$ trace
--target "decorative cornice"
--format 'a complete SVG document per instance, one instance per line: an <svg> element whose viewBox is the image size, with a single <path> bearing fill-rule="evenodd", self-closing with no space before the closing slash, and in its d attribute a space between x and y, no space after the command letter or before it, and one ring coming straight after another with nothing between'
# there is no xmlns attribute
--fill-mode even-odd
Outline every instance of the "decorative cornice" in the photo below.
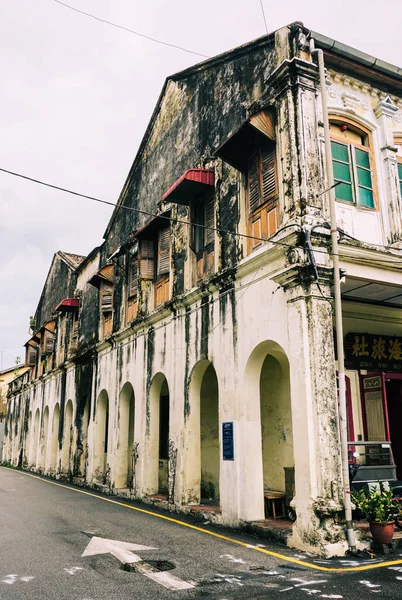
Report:
<svg viewBox="0 0 402 600"><path fill-rule="evenodd" d="M356 92L358 91L362 93L366 96L368 95L374 98L378 98L379 101L384 101L388 98L390 98L393 104L402 109L402 98L397 96L388 94L379 90L363 81L354 78L340 73L330 68L327 72L329 77L328 81L331 87L331 83L339 84ZM333 94L334 90L329 94L329 95Z"/></svg>
<svg viewBox="0 0 402 600"><path fill-rule="evenodd" d="M381 100L375 108L374 112L377 118L384 116L391 118L393 118L399 111L398 107L394 104L392 102L389 96L385 100Z"/></svg>

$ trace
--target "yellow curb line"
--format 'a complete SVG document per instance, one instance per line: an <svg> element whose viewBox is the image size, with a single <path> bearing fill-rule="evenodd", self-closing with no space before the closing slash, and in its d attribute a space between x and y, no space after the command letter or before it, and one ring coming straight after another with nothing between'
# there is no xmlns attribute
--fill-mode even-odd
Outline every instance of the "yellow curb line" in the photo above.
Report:
<svg viewBox="0 0 402 600"><path fill-rule="evenodd" d="M308 568L320 571L339 573L364 571L398 565L402 565L402 559L367 565L358 567L338 568L331 568L317 565L289 557L285 555L278 553L231 538L179 520L174 518L162 515L115 500L94 494L90 492L72 487L49 480L30 473L6 467L1 467L19 473L62 488L120 506L183 526L194 530L244 547L289 562Z"/></svg>

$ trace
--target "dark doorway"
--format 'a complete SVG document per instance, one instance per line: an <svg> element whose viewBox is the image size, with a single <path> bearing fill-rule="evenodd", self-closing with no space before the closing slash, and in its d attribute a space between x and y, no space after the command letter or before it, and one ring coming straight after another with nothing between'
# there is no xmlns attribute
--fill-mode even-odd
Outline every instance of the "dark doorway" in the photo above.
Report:
<svg viewBox="0 0 402 600"><path fill-rule="evenodd" d="M402 429L402 379L391 379L386 376L386 390L388 414L390 433L390 440L392 444L392 449L397 469L397 478L402 481L402 437L401 433Z"/></svg>

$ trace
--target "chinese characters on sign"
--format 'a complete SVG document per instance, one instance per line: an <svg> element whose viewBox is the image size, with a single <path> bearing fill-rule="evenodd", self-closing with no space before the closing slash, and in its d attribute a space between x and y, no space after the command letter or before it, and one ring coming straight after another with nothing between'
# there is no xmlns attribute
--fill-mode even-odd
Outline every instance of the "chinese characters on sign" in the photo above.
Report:
<svg viewBox="0 0 402 600"><path fill-rule="evenodd" d="M394 372L402 372L402 338L383 335L355 333L348 333L345 339L345 364L348 368Z"/></svg>

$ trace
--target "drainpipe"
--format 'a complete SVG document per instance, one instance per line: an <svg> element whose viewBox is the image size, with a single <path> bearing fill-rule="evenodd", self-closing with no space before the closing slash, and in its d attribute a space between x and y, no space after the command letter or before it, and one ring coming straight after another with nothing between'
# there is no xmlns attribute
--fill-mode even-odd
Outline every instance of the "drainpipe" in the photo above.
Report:
<svg viewBox="0 0 402 600"><path fill-rule="evenodd" d="M348 462L347 427L346 387L345 376L344 353L343 331L339 258L334 181L327 102L325 70L323 51L315 48L314 39L310 39L310 54L316 54L318 59L319 73L325 141L325 156L328 180L331 234L332 258L334 273L334 282L336 333L338 360L339 402L339 414L341 449L341 458L344 489L344 499L347 541L351 552L356 552L356 546L355 533L353 527Z"/></svg>

